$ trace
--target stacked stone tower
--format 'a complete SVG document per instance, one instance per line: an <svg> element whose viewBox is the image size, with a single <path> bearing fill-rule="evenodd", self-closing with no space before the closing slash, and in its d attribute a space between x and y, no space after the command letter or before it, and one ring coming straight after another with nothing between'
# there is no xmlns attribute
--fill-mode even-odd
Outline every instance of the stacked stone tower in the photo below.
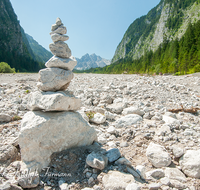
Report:
<svg viewBox="0 0 200 190"><path fill-rule="evenodd" d="M21 132L19 138L19 142L22 161L26 164L28 168L40 170L45 167L47 167L50 162L50 157L52 153L73 147L80 146L89 145L97 139L96 131L90 126L88 122L84 120L80 114L76 112L81 106L81 100L75 97L72 92L66 90L74 76L72 72L77 63L74 57L71 56L71 51L68 46L64 41L68 40L70 38L66 35L67 29L63 25L60 19L57 17L56 24L52 25L52 31L50 34L53 41L49 46L51 51L54 55L46 64L46 68L39 71L39 82L36 84L39 90L30 94L28 105L29 112L25 115L21 123Z"/></svg>

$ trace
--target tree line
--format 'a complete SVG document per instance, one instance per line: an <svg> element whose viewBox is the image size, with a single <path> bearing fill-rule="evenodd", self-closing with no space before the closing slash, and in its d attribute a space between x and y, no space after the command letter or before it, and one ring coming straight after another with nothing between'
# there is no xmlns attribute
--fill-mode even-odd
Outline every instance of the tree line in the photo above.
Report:
<svg viewBox="0 0 200 190"><path fill-rule="evenodd" d="M155 74L164 73L185 74L197 72L200 72L200 21L193 24L190 23L185 33L180 40L176 39L171 41L164 39L163 43L161 44L155 52L151 51L147 51L143 56L138 59L134 59L130 58L121 59L112 64L102 68L94 68L84 71L76 71L74 72L99 73L116 74L127 73L131 74L144 73L152 74L157 73Z"/></svg>

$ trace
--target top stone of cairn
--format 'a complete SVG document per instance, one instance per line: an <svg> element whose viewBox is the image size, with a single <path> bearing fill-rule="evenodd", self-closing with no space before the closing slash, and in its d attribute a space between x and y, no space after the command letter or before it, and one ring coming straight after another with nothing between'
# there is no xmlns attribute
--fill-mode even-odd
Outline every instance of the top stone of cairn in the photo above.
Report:
<svg viewBox="0 0 200 190"><path fill-rule="evenodd" d="M55 31L58 27L63 25L63 24L60 18L57 18L56 20L56 24L53 24L51 28L51 31Z"/></svg>

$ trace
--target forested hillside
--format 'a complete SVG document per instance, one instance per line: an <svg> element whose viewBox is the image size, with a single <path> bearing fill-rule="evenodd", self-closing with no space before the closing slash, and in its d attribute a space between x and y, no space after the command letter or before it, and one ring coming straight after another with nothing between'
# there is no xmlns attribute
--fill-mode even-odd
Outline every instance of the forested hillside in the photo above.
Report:
<svg viewBox="0 0 200 190"><path fill-rule="evenodd" d="M20 25L16 15L9 0L2 0L4 1L0 1L0 24L1 22L0 31L0 62L5 62L9 64L13 69L14 67L16 71L20 71L24 72L28 71L30 72L34 72L38 71L42 66L43 68L43 63L39 63L39 62L34 60L34 55L30 46L27 40L23 30Z"/></svg>
<svg viewBox="0 0 200 190"><path fill-rule="evenodd" d="M182 74L196 72L200 72L200 40L199 36L200 30L200 0L185 0L181 1L177 0L161 0L158 6L152 9L147 15L135 20L128 29L118 47L112 60L112 64L103 68L92 69L85 72L110 73L152 73L171 73Z"/></svg>
<svg viewBox="0 0 200 190"><path fill-rule="evenodd" d="M101 68L91 69L84 72L107 73L123 73L123 72L132 74L133 73L151 73L149 74L157 73L155 74L164 73L172 73L183 74L196 72L200 72L200 20L196 23L192 24L190 23L185 33L179 41L177 37L175 40L170 41L166 38L163 43L159 45L158 49L154 53L152 50L146 53L138 59L133 60L130 58L121 59L114 63L108 66Z"/></svg>

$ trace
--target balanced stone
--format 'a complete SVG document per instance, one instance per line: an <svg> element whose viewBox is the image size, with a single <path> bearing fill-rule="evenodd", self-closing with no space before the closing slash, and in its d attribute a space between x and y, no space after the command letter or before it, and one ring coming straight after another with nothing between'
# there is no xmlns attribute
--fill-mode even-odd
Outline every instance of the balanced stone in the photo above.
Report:
<svg viewBox="0 0 200 190"><path fill-rule="evenodd" d="M58 34L66 34L67 32L67 31L66 27L61 25L62 26L60 26L55 30L50 33L50 35L57 33Z"/></svg>
<svg viewBox="0 0 200 190"><path fill-rule="evenodd" d="M55 67L68 70L73 70L74 68L77 64L77 63L76 59L72 56L69 58L65 59L54 56L49 60L49 61L45 63L45 66L49 68Z"/></svg>
<svg viewBox="0 0 200 190"><path fill-rule="evenodd" d="M40 90L45 91L61 91L67 89L71 80L73 79L74 75L71 70L66 70L58 68L47 68L39 71L39 81L37 84L37 86Z"/></svg>
<svg viewBox="0 0 200 190"><path fill-rule="evenodd" d="M70 111L78 110L81 106L81 100L75 97L74 96L72 92L68 91L50 92L45 92L37 91L30 94L28 104L28 106L27 106L29 110L34 110L34 111L38 110L51 111Z"/></svg>
<svg viewBox="0 0 200 190"><path fill-rule="evenodd" d="M63 58L69 58L71 55L71 51L68 46L67 44L62 41L57 41L59 42L51 43L49 46L49 47L52 53L57 56Z"/></svg>
<svg viewBox="0 0 200 190"><path fill-rule="evenodd" d="M57 18L56 21L56 25L58 25L58 26L62 25L62 22L60 18Z"/></svg>
<svg viewBox="0 0 200 190"><path fill-rule="evenodd" d="M97 138L95 129L89 125L89 123L83 119L80 113L74 112L52 112L30 111L24 115L24 117L21 123L21 132L19 136L19 142L21 154L21 160L26 164L28 168L33 169L38 169L39 172L41 169L47 167L50 162L50 157L52 153L57 152L73 147L84 146L92 144Z"/></svg>
<svg viewBox="0 0 200 190"><path fill-rule="evenodd" d="M51 36L51 40L52 39L54 43L58 41L67 41L69 38L70 37L66 35L56 34L52 34Z"/></svg>

